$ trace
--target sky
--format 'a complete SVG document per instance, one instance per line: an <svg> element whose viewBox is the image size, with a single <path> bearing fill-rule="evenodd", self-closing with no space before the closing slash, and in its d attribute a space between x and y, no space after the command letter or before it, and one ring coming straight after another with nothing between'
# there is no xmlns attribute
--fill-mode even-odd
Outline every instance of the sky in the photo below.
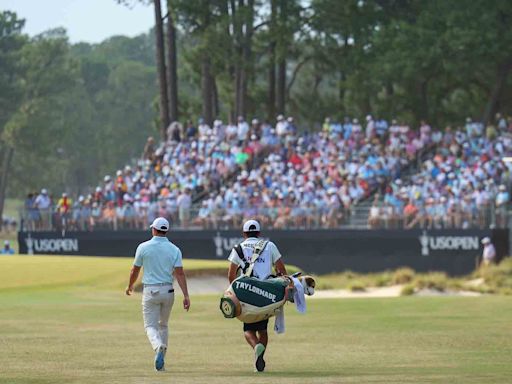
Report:
<svg viewBox="0 0 512 384"><path fill-rule="evenodd" d="M131 0L130 4L137 4L130 8L126 6L117 4L116 0L0 0L0 11L7 10L16 12L19 17L26 20L24 32L31 36L56 27L64 27L72 43L82 42L97 43L114 35L124 35L132 37L148 31L154 23L154 15L152 6L139 5L136 0Z"/></svg>

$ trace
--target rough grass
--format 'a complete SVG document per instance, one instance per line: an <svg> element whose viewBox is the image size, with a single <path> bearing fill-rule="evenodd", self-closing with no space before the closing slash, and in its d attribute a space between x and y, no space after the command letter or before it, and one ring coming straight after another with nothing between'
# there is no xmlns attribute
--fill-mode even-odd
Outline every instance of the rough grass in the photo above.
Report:
<svg viewBox="0 0 512 384"><path fill-rule="evenodd" d="M485 293L496 293L512 295L512 258L506 258L498 265L493 265L486 267L482 267L474 273L473 277L478 278L483 278L484 282L482 285L478 286L469 287L469 289Z"/></svg>
<svg viewBox="0 0 512 384"><path fill-rule="evenodd" d="M409 295L418 290L425 289L431 289L440 291L451 290L467 290L485 293L496 293L506 295L512 295L512 258L504 258L499 265L492 265L488 267L483 267L476 271L472 275L454 278L448 276L442 272L418 273L411 269L406 267L400 268L394 271L387 271L380 273L361 274L350 271L340 273L324 275L316 277L317 285L318 289L345 289L353 291L362 290L372 287L392 286L397 284L404 285L402 292L403 295ZM485 282L480 285L472 285L467 283L477 278L482 278Z"/></svg>
<svg viewBox="0 0 512 384"><path fill-rule="evenodd" d="M240 322L223 318L218 309L218 298L210 296L193 296L191 312L185 314L177 297L170 324L171 333L166 372L154 372L152 366L153 355L144 333L140 310L140 294L128 298L118 290L106 289L95 283L91 286L82 283L65 287L12 290L0 293L0 326L1 332L0 383L102 384L107 383L196 383L219 384L243 382L247 384L300 383L509 383L512 372L510 361L512 346L509 339L512 329L512 301L499 295L474 298L422 298L416 297L387 299L309 300L307 315L299 315L289 305L286 312L287 330L285 335L270 335L270 345L266 353L267 371L262 374L253 373L251 353L243 338ZM104 259L96 259L99 265Z"/></svg>

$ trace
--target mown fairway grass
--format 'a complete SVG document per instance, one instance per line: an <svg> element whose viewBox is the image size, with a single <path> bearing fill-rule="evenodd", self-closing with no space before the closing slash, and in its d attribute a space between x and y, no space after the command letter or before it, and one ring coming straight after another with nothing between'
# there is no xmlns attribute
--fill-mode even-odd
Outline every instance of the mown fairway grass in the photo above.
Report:
<svg viewBox="0 0 512 384"><path fill-rule="evenodd" d="M140 293L132 297L125 297L122 291L130 259L72 258L81 267L76 270L70 269L69 260L60 258L16 257L2 259L4 273L0 282L0 383L206 383L211 384L248 383L510 383L512 375L512 301L508 297L492 296L472 298L438 297L434 298L412 297L387 299L309 300L307 315L298 315L290 305L287 309L287 333L281 336L271 335L271 345L266 355L267 371L262 374L253 374L251 354L244 341L239 320L225 320L218 309L218 298L213 296L192 296L192 310L186 314L181 308L178 294L170 323L171 333L166 373L153 372L152 353L143 331L140 309Z"/></svg>

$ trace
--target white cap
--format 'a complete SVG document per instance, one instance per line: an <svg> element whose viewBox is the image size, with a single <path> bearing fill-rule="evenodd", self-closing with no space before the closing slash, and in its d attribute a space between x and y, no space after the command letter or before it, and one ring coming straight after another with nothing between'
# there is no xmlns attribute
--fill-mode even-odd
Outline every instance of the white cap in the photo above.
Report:
<svg viewBox="0 0 512 384"><path fill-rule="evenodd" d="M43 188L41 191L41 194L47 194L47 190Z"/></svg>
<svg viewBox="0 0 512 384"><path fill-rule="evenodd" d="M168 220L162 217L157 217L150 226L150 228L155 228L155 229L163 232L167 232L169 230L170 226Z"/></svg>
<svg viewBox="0 0 512 384"><path fill-rule="evenodd" d="M491 242L489 237L484 237L481 241L482 244L489 244Z"/></svg>
<svg viewBox="0 0 512 384"><path fill-rule="evenodd" d="M5 240L4 243L5 246L10 246L10 244L9 240Z"/></svg>
<svg viewBox="0 0 512 384"><path fill-rule="evenodd" d="M243 226L243 232L259 232L260 230L260 225L258 221L254 220L249 220L245 222Z"/></svg>

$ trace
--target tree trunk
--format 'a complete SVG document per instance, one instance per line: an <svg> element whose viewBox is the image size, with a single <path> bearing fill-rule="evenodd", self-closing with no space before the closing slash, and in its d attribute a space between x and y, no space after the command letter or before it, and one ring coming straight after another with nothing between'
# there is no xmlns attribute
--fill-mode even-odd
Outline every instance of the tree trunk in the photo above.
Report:
<svg viewBox="0 0 512 384"><path fill-rule="evenodd" d="M280 115L285 113L285 108L286 86L286 59L282 58L279 62L278 66L277 81L277 111Z"/></svg>
<svg viewBox="0 0 512 384"><path fill-rule="evenodd" d="M237 98L236 94L237 90L237 66L234 59L236 55L237 46L236 45L236 13L237 13L235 0L226 0L226 3L222 3L222 10L229 21L226 25L226 33L232 43L229 47L229 49L227 56L231 59L226 62L227 72L232 82L233 86L231 94L236 96L231 98L231 101L229 107L229 120L235 121L237 110Z"/></svg>
<svg viewBox="0 0 512 384"><path fill-rule="evenodd" d="M287 42L287 38L283 36L287 20L287 8L286 4L287 0L281 0L280 5L280 14L279 21L280 25L279 50L279 56L277 74L277 112L280 114L284 114L286 111L285 105L286 101L286 70L287 64L286 62L287 50L286 46Z"/></svg>
<svg viewBox="0 0 512 384"><path fill-rule="evenodd" d="M218 93L217 83L216 79L213 75L211 78L212 84L212 100L213 118L217 118L219 115L220 111Z"/></svg>
<svg viewBox="0 0 512 384"><path fill-rule="evenodd" d="M276 37L275 37L277 33L276 28L277 6L277 0L271 0L271 13L270 32L270 36L271 40L269 46L269 56L268 79L267 107L267 117L269 122L274 120L276 117Z"/></svg>
<svg viewBox="0 0 512 384"><path fill-rule="evenodd" d="M240 15L240 10L244 5L244 0L238 0L238 10L235 11L235 1L231 3L232 7L233 25L235 49L234 48L235 56L235 94L235 114L238 116L242 116L242 81L243 73L242 75L243 59L243 20Z"/></svg>
<svg viewBox="0 0 512 384"><path fill-rule="evenodd" d="M154 0L155 20L156 50L156 57L160 96L159 102L160 114L160 125L161 135L164 140L166 139L166 130L169 124L169 103L167 91L166 66L165 63L165 52L163 30L163 23L161 11L161 4L160 0Z"/></svg>
<svg viewBox="0 0 512 384"><path fill-rule="evenodd" d="M213 120L213 116L212 79L210 66L210 58L208 52L204 52L203 54L201 66L201 80L202 102L202 116L208 125L212 126Z"/></svg>
<svg viewBox="0 0 512 384"><path fill-rule="evenodd" d="M275 43L271 43L269 50L269 52L268 82L267 105L267 117L269 122L276 118L276 79L275 56Z"/></svg>
<svg viewBox="0 0 512 384"><path fill-rule="evenodd" d="M482 121L485 127L491 120L496 112L497 107L502 91L506 84L507 79L510 71L512 67L512 60L499 66L498 71L497 69L496 79L491 91L490 95L483 114Z"/></svg>
<svg viewBox="0 0 512 384"><path fill-rule="evenodd" d="M1 166L0 183L0 231L2 230L3 220L1 220L3 214L7 188L8 173L10 168L14 152L13 148L9 146L6 146L3 157Z"/></svg>
<svg viewBox="0 0 512 384"><path fill-rule="evenodd" d="M169 118L170 122L178 121L179 117L178 85L177 66L176 30L173 18L171 0L167 0L167 38L168 54L167 73L168 87L169 109Z"/></svg>
<svg viewBox="0 0 512 384"><path fill-rule="evenodd" d="M248 0L244 14L244 19L243 23L245 26L245 34L243 35L242 58L242 64L240 74L240 96L239 109L240 115L246 118L247 112L248 86L252 65L252 47L253 25L254 0Z"/></svg>

